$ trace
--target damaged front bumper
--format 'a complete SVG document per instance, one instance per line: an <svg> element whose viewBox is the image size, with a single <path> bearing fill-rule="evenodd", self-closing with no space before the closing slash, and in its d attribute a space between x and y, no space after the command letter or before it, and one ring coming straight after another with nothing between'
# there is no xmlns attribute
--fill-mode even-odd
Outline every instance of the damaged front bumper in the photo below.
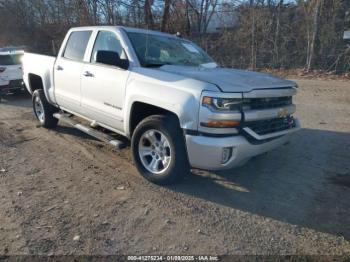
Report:
<svg viewBox="0 0 350 262"><path fill-rule="evenodd" d="M215 137L200 135L186 135L186 144L188 153L188 157L190 164L193 168L197 168L207 170L224 170L239 166L243 164L253 157L276 148L286 143L290 139L290 135L300 129L300 124L298 120L295 120L295 126L290 129L265 135L262 136L257 134L252 130L248 128L242 129L239 135L224 137Z"/></svg>

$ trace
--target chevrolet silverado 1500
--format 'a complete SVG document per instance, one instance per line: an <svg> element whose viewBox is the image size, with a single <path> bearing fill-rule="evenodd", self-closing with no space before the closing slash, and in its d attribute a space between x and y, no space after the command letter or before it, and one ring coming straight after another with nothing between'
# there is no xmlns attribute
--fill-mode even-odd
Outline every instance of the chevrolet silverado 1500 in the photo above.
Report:
<svg viewBox="0 0 350 262"><path fill-rule="evenodd" d="M211 170L229 169L243 164L252 157L273 149L287 142L291 134L299 129L299 122L291 115L297 110L291 99L298 92L296 83L266 74L247 71L222 68L208 55L194 43L180 37L154 31L123 27L100 27L73 28L67 33L57 57L53 57L27 53L24 57L24 81L33 98L33 107L35 115L43 127L50 128L56 127L60 114L73 115L88 120L93 127L99 126L122 135L130 139L134 162L138 170L146 179L159 184L171 183L181 178L192 168Z"/></svg>

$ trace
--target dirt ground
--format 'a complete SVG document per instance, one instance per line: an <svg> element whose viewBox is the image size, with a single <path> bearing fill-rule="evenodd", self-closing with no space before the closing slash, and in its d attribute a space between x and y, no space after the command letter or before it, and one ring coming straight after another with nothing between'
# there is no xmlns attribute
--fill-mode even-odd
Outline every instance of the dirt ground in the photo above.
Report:
<svg viewBox="0 0 350 262"><path fill-rule="evenodd" d="M61 124L57 129L51 131L38 127L31 108L31 99L27 96L8 96L0 104L0 255L37 254L61 255L160 254L311 254L350 255L350 81L331 81L297 80L300 86L296 101L298 109L297 115L301 120L304 129L294 135L290 144L252 160L243 167L223 172L212 173L195 170L180 184L168 187L161 187L149 183L139 176L132 162L129 148L118 151L75 130Z"/></svg>

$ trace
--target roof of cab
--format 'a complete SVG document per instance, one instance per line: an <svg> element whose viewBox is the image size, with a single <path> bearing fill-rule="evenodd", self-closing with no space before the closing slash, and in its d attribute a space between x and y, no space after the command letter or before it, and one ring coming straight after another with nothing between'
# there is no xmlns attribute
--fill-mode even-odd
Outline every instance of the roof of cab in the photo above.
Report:
<svg viewBox="0 0 350 262"><path fill-rule="evenodd" d="M102 29L100 30L107 29L119 29L123 30L127 32L134 33L140 33L158 35L162 35L168 37L172 37L176 38L176 35L165 33L158 31L146 29L137 28L121 26L87 26L83 27L75 27L70 29L75 31L84 30L91 30Z"/></svg>

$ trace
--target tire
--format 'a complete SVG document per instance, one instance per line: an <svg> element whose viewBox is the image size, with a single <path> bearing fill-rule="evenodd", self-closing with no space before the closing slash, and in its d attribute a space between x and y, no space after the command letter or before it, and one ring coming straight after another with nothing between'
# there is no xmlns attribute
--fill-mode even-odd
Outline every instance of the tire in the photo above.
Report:
<svg viewBox="0 0 350 262"><path fill-rule="evenodd" d="M49 128L53 128L57 126L58 121L59 120L55 118L54 119L53 114L59 110L53 106L48 102L42 89L39 89L34 91L32 98L33 110L36 117L40 123L42 127Z"/></svg>
<svg viewBox="0 0 350 262"><path fill-rule="evenodd" d="M146 118L138 124L133 134L131 143L133 159L140 174L150 182L161 185L171 184L182 180L185 175L189 173L190 168L189 167L183 134L177 119L175 117L162 115L154 115ZM152 149L152 144L156 148ZM157 165L152 163L157 161ZM144 156L140 155L145 152Z"/></svg>

